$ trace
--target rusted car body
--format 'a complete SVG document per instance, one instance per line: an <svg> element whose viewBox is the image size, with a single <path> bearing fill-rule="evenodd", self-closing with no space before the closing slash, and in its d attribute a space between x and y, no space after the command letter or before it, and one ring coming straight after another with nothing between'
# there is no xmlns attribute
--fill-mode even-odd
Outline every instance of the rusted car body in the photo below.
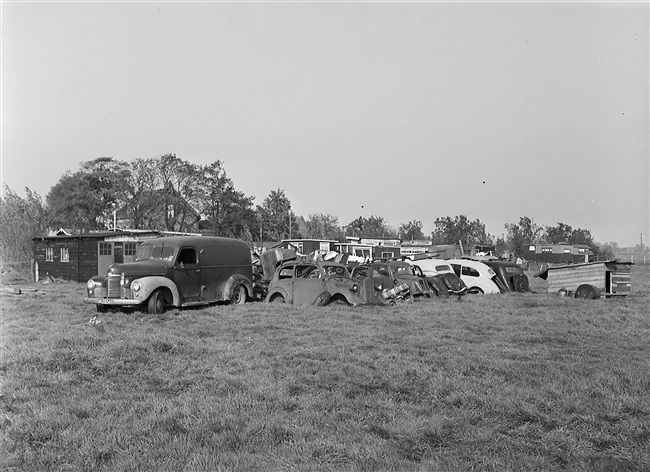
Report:
<svg viewBox="0 0 650 472"><path fill-rule="evenodd" d="M498 279L501 283L496 282L502 292L516 292L523 293L531 291L528 278L525 274L522 266L513 262L503 261L486 260L482 262L491 268L495 273Z"/></svg>
<svg viewBox="0 0 650 472"><path fill-rule="evenodd" d="M402 261L381 261L355 267L352 271L352 280L362 280L368 278L374 280L377 286L384 290L391 289L403 283L409 284L409 293L412 298L424 297L429 298L436 295L423 276L414 275L413 268L408 262Z"/></svg>
<svg viewBox="0 0 650 472"><path fill-rule="evenodd" d="M437 273L425 273L420 266L411 262L414 275L424 278L439 298L449 298L450 295L464 295L468 292L468 288L465 284L453 271L450 265L446 265L450 270Z"/></svg>
<svg viewBox="0 0 650 472"><path fill-rule="evenodd" d="M382 305L386 304L381 295L381 290L377 288L371 279L353 281L345 265L333 262L292 261L284 263L277 268L269 284L265 302L270 303L289 303L299 305L316 305L320 306L338 302L353 305Z"/></svg>

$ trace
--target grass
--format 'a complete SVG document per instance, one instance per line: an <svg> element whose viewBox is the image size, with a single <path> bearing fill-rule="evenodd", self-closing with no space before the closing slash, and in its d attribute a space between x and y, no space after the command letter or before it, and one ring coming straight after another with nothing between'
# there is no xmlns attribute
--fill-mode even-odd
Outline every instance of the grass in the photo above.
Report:
<svg viewBox="0 0 650 472"><path fill-rule="evenodd" d="M216 305L205 309L173 310L156 317L141 313L109 313L98 316L93 307L82 303L85 284L36 285L38 293L2 294L2 326L0 414L0 470L171 470L300 471L343 470L359 471L480 470L648 470L650 466L650 321L648 313L650 267L633 265L633 292L629 297L594 301L561 298L544 292L539 280L531 281L540 293L481 296L400 304L396 307L299 307L253 303L238 307Z"/></svg>

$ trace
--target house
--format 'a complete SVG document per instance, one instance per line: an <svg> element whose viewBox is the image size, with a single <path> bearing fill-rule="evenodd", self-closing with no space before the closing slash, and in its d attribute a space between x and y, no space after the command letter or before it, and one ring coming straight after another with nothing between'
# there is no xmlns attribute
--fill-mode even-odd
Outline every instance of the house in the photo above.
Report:
<svg viewBox="0 0 650 472"><path fill-rule="evenodd" d="M524 258L528 261L563 264L589 262L590 258L593 254L589 246L580 244L574 244L562 243L556 244L539 243L535 244L531 244L524 248Z"/></svg>
<svg viewBox="0 0 650 472"><path fill-rule="evenodd" d="M156 231L132 230L126 231L111 231L81 234L63 234L33 239L34 261L34 276L36 281L48 276L78 282L85 282L96 275L104 274L112 263L133 261L139 244L142 240L160 237L163 233Z"/></svg>

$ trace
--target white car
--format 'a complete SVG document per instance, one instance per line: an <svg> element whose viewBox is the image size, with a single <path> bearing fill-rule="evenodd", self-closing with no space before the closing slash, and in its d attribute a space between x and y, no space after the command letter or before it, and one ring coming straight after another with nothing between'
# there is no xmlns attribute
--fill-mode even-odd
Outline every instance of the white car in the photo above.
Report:
<svg viewBox="0 0 650 472"><path fill-rule="evenodd" d="M499 293L501 292L497 283L497 275L491 268L482 262L465 259L451 259L444 261L450 264L454 271L468 287L468 292L472 294L479 294L483 293L488 294Z"/></svg>
<svg viewBox="0 0 650 472"><path fill-rule="evenodd" d="M453 269L447 260L439 259L421 259L419 260L409 261L409 263L415 266L419 266L423 273L427 276L431 276L440 275L446 273L454 273Z"/></svg>

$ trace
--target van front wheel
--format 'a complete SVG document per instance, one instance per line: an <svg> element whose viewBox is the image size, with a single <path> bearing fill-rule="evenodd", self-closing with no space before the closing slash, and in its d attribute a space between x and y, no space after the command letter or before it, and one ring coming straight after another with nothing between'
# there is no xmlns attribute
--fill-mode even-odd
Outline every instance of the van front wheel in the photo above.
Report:
<svg viewBox="0 0 650 472"><path fill-rule="evenodd" d="M231 299L230 302L231 305L243 305L246 301L246 290L244 286L243 285L239 285L235 290Z"/></svg>
<svg viewBox="0 0 650 472"><path fill-rule="evenodd" d="M149 299L148 306L148 313L154 315L158 315L164 313L164 298L161 290L157 288L153 293Z"/></svg>

